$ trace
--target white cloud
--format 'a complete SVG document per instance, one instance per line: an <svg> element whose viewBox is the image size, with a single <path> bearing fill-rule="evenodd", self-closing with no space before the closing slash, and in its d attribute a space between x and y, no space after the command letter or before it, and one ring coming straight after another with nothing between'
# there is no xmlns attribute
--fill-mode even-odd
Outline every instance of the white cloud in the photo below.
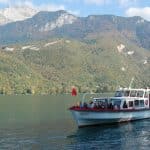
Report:
<svg viewBox="0 0 150 150"><path fill-rule="evenodd" d="M16 7L16 5L19 6L23 6L25 4L32 4L32 0L0 0L0 4L4 4L10 6L10 7L15 5Z"/></svg>
<svg viewBox="0 0 150 150"><path fill-rule="evenodd" d="M132 4L132 6L136 4L138 0L117 0L120 6L125 7L131 6Z"/></svg>
<svg viewBox="0 0 150 150"><path fill-rule="evenodd" d="M65 3L61 4L49 3L45 4L47 3L44 4L44 3L38 5L33 2L33 0L0 0L0 5L3 1L3 4L6 3L4 4L10 7L18 6L20 7L24 6L22 7L26 7L26 6L35 10L40 11L53 11L62 10L66 10L70 13L75 15L79 15L80 13L80 11L78 10L74 10L68 9L65 7ZM64 0L64 1L68 1L68 0ZM69 0L71 2L73 0ZM81 0L77 0L79 1Z"/></svg>
<svg viewBox="0 0 150 150"><path fill-rule="evenodd" d="M40 11L49 11L64 10L65 8L65 6L64 5L60 5L52 4L51 3L38 5L34 4L32 0L0 0L0 3L6 4L10 7L17 6L28 6L28 7L36 9Z"/></svg>
<svg viewBox="0 0 150 150"><path fill-rule="evenodd" d="M85 0L83 1L87 4L90 4L102 5L107 4L114 4L115 3L122 7L124 7L133 6L137 4L139 0ZM69 1L73 1L71 0L66 0ZM82 0L77 0L80 1Z"/></svg>
<svg viewBox="0 0 150 150"><path fill-rule="evenodd" d="M13 5L18 6L25 6L34 7L34 6L32 2L32 0L16 0L12 2L11 0L10 1L10 6L15 6Z"/></svg>
<svg viewBox="0 0 150 150"><path fill-rule="evenodd" d="M9 0L0 0L0 4L8 4L9 2Z"/></svg>
<svg viewBox="0 0 150 150"><path fill-rule="evenodd" d="M90 4L94 4L99 5L106 4L110 2L110 0L84 0L85 3Z"/></svg>
<svg viewBox="0 0 150 150"><path fill-rule="evenodd" d="M41 11L41 10L44 11L52 11L61 10L65 10L65 6L63 5L47 4L48 5L45 4L43 4L39 6L33 6L36 8Z"/></svg>
<svg viewBox="0 0 150 150"><path fill-rule="evenodd" d="M71 13L69 14L78 15L76 16L80 15L80 11L79 10L75 11L71 10L67 10L67 12Z"/></svg>
<svg viewBox="0 0 150 150"><path fill-rule="evenodd" d="M75 2L74 0L62 0L66 3L70 3ZM80 0L75 0L78 2Z"/></svg>
<svg viewBox="0 0 150 150"><path fill-rule="evenodd" d="M126 15L130 17L133 16L140 16L144 18L145 19L150 21L150 7L145 7L143 8L130 8L126 10Z"/></svg>

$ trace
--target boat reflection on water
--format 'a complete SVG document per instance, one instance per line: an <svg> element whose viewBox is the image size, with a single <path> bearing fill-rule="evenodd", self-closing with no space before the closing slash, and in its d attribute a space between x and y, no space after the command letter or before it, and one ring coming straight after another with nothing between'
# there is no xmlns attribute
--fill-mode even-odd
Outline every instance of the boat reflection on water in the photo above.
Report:
<svg viewBox="0 0 150 150"><path fill-rule="evenodd" d="M87 149L85 150L94 149L105 149L103 150L110 149L115 149L113 150L119 149L123 150L132 149L147 149L150 145L149 140L150 136L149 134L150 128L149 130L148 123L150 126L150 119L146 119L148 120L135 121L135 122L124 123L109 125L97 126L93 126L82 128L78 128L77 131L67 137L68 140L71 141L71 144L67 146L66 150L67 149Z"/></svg>

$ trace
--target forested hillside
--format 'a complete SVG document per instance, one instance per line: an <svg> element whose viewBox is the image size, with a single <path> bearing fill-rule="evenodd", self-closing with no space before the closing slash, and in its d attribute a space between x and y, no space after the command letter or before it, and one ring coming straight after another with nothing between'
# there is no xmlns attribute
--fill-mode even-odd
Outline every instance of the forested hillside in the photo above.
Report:
<svg viewBox="0 0 150 150"><path fill-rule="evenodd" d="M124 42L119 41L115 36L106 34L103 38L100 37L94 40L89 38L83 42L77 40L62 38L49 39L49 40L24 44L10 45L0 50L0 84L1 94L40 94L63 93L68 93L73 85L77 87L79 92L89 92L91 91L96 92L113 91L120 86L124 87L129 86L132 77L136 78L133 85L135 87L146 87L150 86L150 79L149 81L150 73L150 67L149 63L150 59L150 52L147 50L139 47L129 42L124 41Z"/></svg>

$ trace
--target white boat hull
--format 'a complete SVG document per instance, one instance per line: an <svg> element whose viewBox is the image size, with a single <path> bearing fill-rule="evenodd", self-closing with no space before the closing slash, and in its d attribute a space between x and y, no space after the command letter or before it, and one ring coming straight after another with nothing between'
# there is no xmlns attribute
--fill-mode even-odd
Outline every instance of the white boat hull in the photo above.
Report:
<svg viewBox="0 0 150 150"><path fill-rule="evenodd" d="M123 122L131 121L136 120L150 118L150 109L146 109L148 110L130 111L109 111L111 112L105 111L100 112L102 111L83 111L71 110L72 114L74 118L77 123L78 127L93 125L105 124L109 124Z"/></svg>

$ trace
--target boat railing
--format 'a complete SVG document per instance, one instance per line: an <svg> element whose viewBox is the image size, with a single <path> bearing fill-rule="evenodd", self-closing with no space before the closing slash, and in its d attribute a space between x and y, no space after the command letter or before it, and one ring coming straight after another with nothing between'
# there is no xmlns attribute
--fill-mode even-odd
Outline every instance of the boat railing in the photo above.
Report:
<svg viewBox="0 0 150 150"><path fill-rule="evenodd" d="M82 99L81 103L83 104L88 101L89 103L89 101L93 101L95 99L107 99L112 96L113 96L113 93L84 93L82 97Z"/></svg>

